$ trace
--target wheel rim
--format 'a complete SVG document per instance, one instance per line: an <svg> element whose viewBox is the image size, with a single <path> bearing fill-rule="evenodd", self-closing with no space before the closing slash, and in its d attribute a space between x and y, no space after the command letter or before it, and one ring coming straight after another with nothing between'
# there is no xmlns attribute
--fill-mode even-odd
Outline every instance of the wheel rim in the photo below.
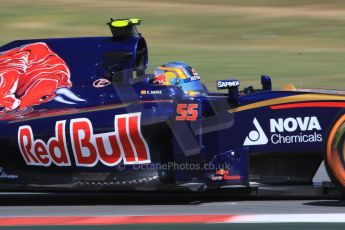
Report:
<svg viewBox="0 0 345 230"><path fill-rule="evenodd" d="M336 123L332 129L330 133L327 145L327 163L333 175L342 186L343 187L345 187L345 115L343 115Z"/></svg>

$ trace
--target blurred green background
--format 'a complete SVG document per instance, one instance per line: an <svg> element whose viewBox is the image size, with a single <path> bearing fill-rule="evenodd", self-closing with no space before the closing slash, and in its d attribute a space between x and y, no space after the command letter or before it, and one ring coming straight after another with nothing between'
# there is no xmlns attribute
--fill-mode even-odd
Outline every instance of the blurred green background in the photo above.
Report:
<svg viewBox="0 0 345 230"><path fill-rule="evenodd" d="M238 78L243 86L251 84L259 86L259 76L265 73L273 77L274 89L292 81L297 87L317 87L345 89L345 1L339 0L187 0L139 0L135 1L93 0L60 0L56 1L44 0L0 0L0 43L4 44L12 40L29 38L95 36L111 35L105 24L110 17L119 18L137 17L143 20L140 29L148 42L150 59L150 69L162 63L174 60L184 61L195 67L208 86L214 89L216 79Z"/></svg>

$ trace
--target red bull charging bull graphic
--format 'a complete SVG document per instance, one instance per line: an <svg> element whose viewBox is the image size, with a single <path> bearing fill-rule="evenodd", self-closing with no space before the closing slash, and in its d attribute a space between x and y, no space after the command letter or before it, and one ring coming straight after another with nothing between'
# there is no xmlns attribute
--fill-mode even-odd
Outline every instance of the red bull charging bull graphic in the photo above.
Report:
<svg viewBox="0 0 345 230"><path fill-rule="evenodd" d="M26 108L45 103L52 100L67 104L74 104L85 100L75 95L70 89L72 86L70 79L70 71L66 63L43 42L39 42L26 45L0 53L0 109L0 115L15 110L22 110Z"/></svg>

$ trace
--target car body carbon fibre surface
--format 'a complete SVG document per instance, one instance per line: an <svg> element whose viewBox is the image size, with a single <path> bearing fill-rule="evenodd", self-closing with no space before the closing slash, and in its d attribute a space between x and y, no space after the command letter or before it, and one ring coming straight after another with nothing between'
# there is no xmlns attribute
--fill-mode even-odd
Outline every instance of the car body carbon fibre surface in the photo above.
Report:
<svg viewBox="0 0 345 230"><path fill-rule="evenodd" d="M1 148L0 169L0 189L33 190L106 190L151 189L185 187L195 190L236 186L249 187L252 182L262 185L309 185L321 162L325 159L333 181L341 189L345 186L344 157L342 153L343 133L343 117L345 105L345 91L305 89L296 89L292 86L276 91L271 90L271 82L269 76L263 76L263 89L257 90L250 88L238 92L239 83L235 81L219 81L219 86L228 89L230 93L211 93L205 88L205 94L189 97L178 86L152 85L152 75L144 74L148 64L148 53L145 39L137 32L134 24L129 23L129 32L111 27L114 37L67 38L14 41L0 48L0 104L2 108L0 118L0 144Z"/></svg>

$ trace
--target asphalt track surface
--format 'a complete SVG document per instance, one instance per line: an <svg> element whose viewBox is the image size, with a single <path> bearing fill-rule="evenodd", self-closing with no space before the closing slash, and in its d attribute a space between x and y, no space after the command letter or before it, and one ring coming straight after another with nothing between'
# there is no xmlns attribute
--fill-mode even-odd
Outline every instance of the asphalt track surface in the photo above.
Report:
<svg viewBox="0 0 345 230"><path fill-rule="evenodd" d="M203 193L177 192L162 193L148 192L118 193L61 193L57 194L51 193L0 193L0 218L25 217L63 217L76 216L80 217L105 216L131 216L200 215L265 215L278 214L289 215L312 214L316 215L323 214L345 215L345 201L340 198L323 198L302 196L292 197L258 197L234 196L226 190L220 192L216 191ZM195 224L166 224L124 225L116 226L116 229L139 229L174 229L178 228L199 229L227 229L231 225L231 229L345 229L344 223L286 223L282 224L276 223L246 224ZM40 227L32 226L0 227L1 229L114 229L113 226L90 226L44 226ZM324 180L328 178L322 169L315 180Z"/></svg>
<svg viewBox="0 0 345 230"><path fill-rule="evenodd" d="M249 200L236 200L229 198L226 200L215 199L192 195L183 195L183 199L175 195L169 194L157 196L154 200L151 194L140 195L140 199L136 193L131 196L127 194L113 194L85 195L77 194L74 196L67 195L54 197L53 195L47 195L43 197L26 196L27 202L22 198L18 200L15 196L7 197L7 199L12 199L12 201L7 200L7 202L1 200L0 214L1 217L16 216L83 216L106 215L159 215L182 214L283 214L343 213L345 214L345 200L293 200L289 199L281 200L267 200L263 199ZM74 199L79 199L79 203L84 202L80 205L73 204ZM72 205L67 204L72 202Z"/></svg>
<svg viewBox="0 0 345 230"><path fill-rule="evenodd" d="M345 214L345 200L333 199L314 199L290 198L280 199L256 198L246 199L236 198L221 191L221 194L213 193L166 193L162 194L156 193L123 193L71 194L45 194L41 193L31 194L16 194L2 193L0 196L0 218L13 217L54 217L77 216L81 217L100 216L146 216L157 215L161 216L170 215L222 215L226 214L231 215L296 214ZM174 229L178 228L185 229L229 229L230 224L232 229L327 229L345 229L345 223L292 223L228 224L202 224L194 223L192 224L167 224L123 225L115 226L118 229ZM26 230L37 229L46 229L50 230L61 229L91 229L115 229L114 226L100 226L87 225L87 226L31 226L0 227L0 229L22 229Z"/></svg>
<svg viewBox="0 0 345 230"><path fill-rule="evenodd" d="M289 198L276 200L264 198L239 199L225 194L209 193L202 194L180 193L176 194L168 193L161 194L151 193L109 193L87 194L18 194L14 195L0 194L0 217L25 216L95 216L118 215L160 215L193 214L234 214L238 215L259 214L296 214L337 213L345 214L345 200L303 199Z"/></svg>

